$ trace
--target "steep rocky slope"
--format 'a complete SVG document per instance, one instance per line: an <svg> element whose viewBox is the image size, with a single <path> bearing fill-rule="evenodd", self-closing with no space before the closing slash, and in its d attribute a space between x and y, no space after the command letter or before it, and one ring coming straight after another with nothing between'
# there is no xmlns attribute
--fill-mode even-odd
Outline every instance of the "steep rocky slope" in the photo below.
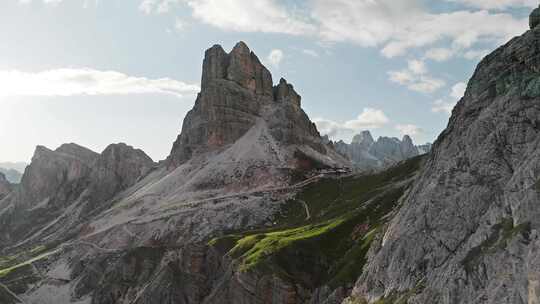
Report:
<svg viewBox="0 0 540 304"><path fill-rule="evenodd" d="M540 242L538 230L540 226L540 187L540 148L540 31L537 9L531 19L532 29L521 36L513 39L483 59L469 82L465 95L454 109L447 128L439 137L420 176L405 199L403 206L386 231L380 244L372 250L366 271L358 281L354 294L349 303L377 302L392 303L498 303L531 304L540 302Z"/></svg>
<svg viewBox="0 0 540 304"><path fill-rule="evenodd" d="M430 144L419 146L415 146L411 138L406 134L401 141L397 138L379 137L376 142L369 131L364 131L359 134L354 136L350 145L342 141L332 143L336 151L350 159L357 169L361 171L374 171L384 169L396 164L404 160L429 152L431 148Z"/></svg>

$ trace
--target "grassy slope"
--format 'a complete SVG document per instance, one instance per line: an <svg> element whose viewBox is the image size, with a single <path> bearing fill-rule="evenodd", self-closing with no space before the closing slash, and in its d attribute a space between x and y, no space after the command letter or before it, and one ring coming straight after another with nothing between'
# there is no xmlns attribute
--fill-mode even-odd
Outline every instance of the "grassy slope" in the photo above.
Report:
<svg viewBox="0 0 540 304"><path fill-rule="evenodd" d="M367 252L374 238L387 220L386 216L398 206L398 201L422 163L423 157L417 157L379 174L347 177L338 179L328 178L308 186L284 207L280 216L276 220L276 226L269 229L232 234L213 240L209 243L239 261L241 271L256 271L278 275L282 279L301 284L305 287L312 289L324 285L334 287L352 284L360 274L364 265ZM312 218L307 220L303 201L308 207Z"/></svg>

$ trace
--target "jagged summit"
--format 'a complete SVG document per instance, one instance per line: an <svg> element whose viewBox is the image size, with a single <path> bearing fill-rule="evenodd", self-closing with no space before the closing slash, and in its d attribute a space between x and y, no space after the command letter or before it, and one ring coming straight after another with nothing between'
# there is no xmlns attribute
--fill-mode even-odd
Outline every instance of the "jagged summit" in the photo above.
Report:
<svg viewBox="0 0 540 304"><path fill-rule="evenodd" d="M225 80L231 81L256 94L268 95L272 95L272 77L270 73L262 64L258 58L248 47L244 42L238 42L230 53L226 53L220 45L215 45L206 51L203 63L203 69L201 87L203 91L213 84Z"/></svg>
<svg viewBox="0 0 540 304"><path fill-rule="evenodd" d="M181 133L173 145L167 164L169 168L175 168L196 156L213 151L221 150L235 143L257 125L262 125L272 136L281 147L296 145L308 147L315 152L324 164L333 159L326 157L327 150L315 126L301 108L301 97L285 79L281 78L278 84L274 87L271 74L244 42L240 42L227 54L220 45L215 45L206 51L203 62L201 90L197 97L194 108L189 112L184 120Z"/></svg>
<svg viewBox="0 0 540 304"><path fill-rule="evenodd" d="M410 136L404 135L402 141L397 138L384 137L380 137L375 141L370 132L366 130L354 136L350 145L340 140L334 144L336 150L343 155L350 159L357 169L361 171L368 171L385 169L401 161L429 152L431 146L427 145L421 147L415 146Z"/></svg>
<svg viewBox="0 0 540 304"><path fill-rule="evenodd" d="M374 142L374 140L370 132L371 131L366 130L364 131L363 131L359 134L355 135L352 140L352 144L358 144L364 146L371 146Z"/></svg>

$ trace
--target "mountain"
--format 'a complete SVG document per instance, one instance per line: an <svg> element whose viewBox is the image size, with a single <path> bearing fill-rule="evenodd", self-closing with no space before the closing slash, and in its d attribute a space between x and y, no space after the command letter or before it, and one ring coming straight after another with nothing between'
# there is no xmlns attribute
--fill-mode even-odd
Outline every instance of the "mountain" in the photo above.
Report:
<svg viewBox="0 0 540 304"><path fill-rule="evenodd" d="M410 303L538 303L540 295L540 243L538 235L540 224L539 186L540 174L540 132L538 126L540 122L540 63L538 55L540 50L540 7L531 14L531 30L500 47L481 61L469 82L464 96L454 108L448 125L433 146L433 150L414 184L403 200L403 206L385 229L380 242L373 248L363 275L359 278L349 303L382 301L393 303L398 300Z"/></svg>
<svg viewBox="0 0 540 304"><path fill-rule="evenodd" d="M17 171L21 173L21 174L24 173L25 169L26 168L28 164L23 162L0 162L0 168L3 168L7 170L12 169Z"/></svg>
<svg viewBox="0 0 540 304"><path fill-rule="evenodd" d="M353 137L351 144L339 141L332 144L338 152L350 159L357 169L364 171L380 170L396 164L401 161L423 154L428 153L432 146L428 144L421 146L415 146L409 136L405 135L401 141L397 138L379 137L376 142L369 131L364 131Z"/></svg>
<svg viewBox="0 0 540 304"><path fill-rule="evenodd" d="M21 182L20 181L22 177L22 173L14 169L9 169L1 168L0 166L0 173L4 174L5 178L11 183L17 184Z"/></svg>
<svg viewBox="0 0 540 304"><path fill-rule="evenodd" d="M16 184L20 183L21 178L24 171L27 165L26 163L20 162L13 163L9 162L0 162L0 173L3 173L9 182L12 183Z"/></svg>
<svg viewBox="0 0 540 304"><path fill-rule="evenodd" d="M65 144L54 150L38 146L19 186L0 201L0 303L202 303L207 298L219 302L222 288L232 288L240 282L227 271L227 258L207 241L233 231L245 231L276 226L298 189L320 179L324 174L337 175L347 172L350 162L324 143L315 126L301 108L301 98L292 85L282 78L275 87L270 73L244 43L239 42L229 54L217 45L206 51L203 66L202 85L193 108L186 116L181 131L166 160L156 164L142 151L123 144L114 144L99 154L75 144ZM249 294L249 290L240 288L230 299L231 303L238 303ZM261 292L282 292L269 286Z"/></svg>

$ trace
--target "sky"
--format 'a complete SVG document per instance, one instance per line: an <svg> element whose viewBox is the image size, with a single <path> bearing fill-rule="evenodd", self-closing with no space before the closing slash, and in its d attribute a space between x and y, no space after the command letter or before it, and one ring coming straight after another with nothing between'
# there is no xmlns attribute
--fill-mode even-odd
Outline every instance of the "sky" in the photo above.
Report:
<svg viewBox="0 0 540 304"><path fill-rule="evenodd" d="M516 35L520 35L528 29L528 14L539 4L536 0L204 0L1 0L0 6L0 161L30 161L37 144L54 149L63 143L74 142L100 153L108 144L123 142L143 150L156 161L166 158L181 127L184 116L192 107L199 88L204 50L219 43L228 51L239 41L245 41L271 71L275 82L284 76L302 96L303 108L322 132L335 140L350 141L353 135L363 130L370 130L374 136L402 136L408 133L416 143L432 142L445 127L453 107L463 94L468 80L481 58Z"/></svg>

